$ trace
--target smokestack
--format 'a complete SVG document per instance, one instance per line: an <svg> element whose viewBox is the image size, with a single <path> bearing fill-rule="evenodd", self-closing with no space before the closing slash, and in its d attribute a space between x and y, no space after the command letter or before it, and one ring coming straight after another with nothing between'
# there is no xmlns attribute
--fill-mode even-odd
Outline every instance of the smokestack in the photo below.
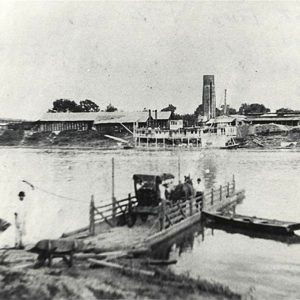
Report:
<svg viewBox="0 0 300 300"><path fill-rule="evenodd" d="M151 110L150 109L148 110L149 114L149 118L151 118Z"/></svg>
<svg viewBox="0 0 300 300"><path fill-rule="evenodd" d="M158 125L157 122L158 124L157 119L157 110L153 111L155 112L155 127L159 126Z"/></svg>
<svg viewBox="0 0 300 300"><path fill-rule="evenodd" d="M212 118L215 118L216 114L216 107L215 90L214 75L204 75L203 78L203 91L202 100L204 115L204 117L208 120Z"/></svg>
<svg viewBox="0 0 300 300"><path fill-rule="evenodd" d="M227 89L225 89L224 94L224 115L227 115L227 106L226 99Z"/></svg>

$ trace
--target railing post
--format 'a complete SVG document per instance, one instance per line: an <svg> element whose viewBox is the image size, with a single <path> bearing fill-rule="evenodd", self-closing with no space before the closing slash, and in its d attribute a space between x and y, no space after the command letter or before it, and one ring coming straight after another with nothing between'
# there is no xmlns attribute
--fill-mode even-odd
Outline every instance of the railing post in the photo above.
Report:
<svg viewBox="0 0 300 300"><path fill-rule="evenodd" d="M117 211L116 199L114 196L112 199L112 217L113 223L115 226L116 218L116 209Z"/></svg>
<svg viewBox="0 0 300 300"><path fill-rule="evenodd" d="M114 158L112 158L112 217L113 223L115 226L116 220L116 203L115 192L115 188L114 179L115 175L114 172L115 174L114 168L115 170L114 162Z"/></svg>
<svg viewBox="0 0 300 300"><path fill-rule="evenodd" d="M222 201L222 185L220 185L220 201Z"/></svg>
<svg viewBox="0 0 300 300"><path fill-rule="evenodd" d="M192 196L189 200L190 215L191 217L193 214L193 198Z"/></svg>
<svg viewBox="0 0 300 300"><path fill-rule="evenodd" d="M161 217L160 215L161 219L161 230L164 230L165 228L165 201L163 198L161 201Z"/></svg>
<svg viewBox="0 0 300 300"><path fill-rule="evenodd" d="M232 185L233 183L233 192L235 192L235 177L233 173Z"/></svg>
<svg viewBox="0 0 300 300"><path fill-rule="evenodd" d="M215 204L214 203L214 191L212 187L211 192L211 205Z"/></svg>
<svg viewBox="0 0 300 300"><path fill-rule="evenodd" d="M131 195L129 192L128 197L128 213L131 214L132 210L132 206Z"/></svg>
<svg viewBox="0 0 300 300"><path fill-rule="evenodd" d="M90 209L90 220L89 233L91 236L95 235L95 210L94 199L94 195L91 196Z"/></svg>

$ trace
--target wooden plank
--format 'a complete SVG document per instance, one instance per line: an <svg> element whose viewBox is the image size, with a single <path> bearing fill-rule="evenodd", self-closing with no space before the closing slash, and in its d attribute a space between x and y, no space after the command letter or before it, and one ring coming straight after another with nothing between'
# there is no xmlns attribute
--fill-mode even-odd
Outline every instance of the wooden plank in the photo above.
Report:
<svg viewBox="0 0 300 300"><path fill-rule="evenodd" d="M180 215L173 217L171 220L173 224L177 223L184 219L185 218L181 215Z"/></svg>
<svg viewBox="0 0 300 300"><path fill-rule="evenodd" d="M113 227L113 224L109 221L107 217L102 214L97 208L95 208L96 212L103 217L104 221L112 227Z"/></svg>
<svg viewBox="0 0 300 300"><path fill-rule="evenodd" d="M136 269L124 266L114 263L105 261L101 261L94 259L91 258L87 260L92 263L92 266L96 266L113 268L114 269L121 270L133 273L133 274L137 274L142 275L149 276L153 277L155 274L155 272L146 270Z"/></svg>
<svg viewBox="0 0 300 300"><path fill-rule="evenodd" d="M166 229L152 235L144 240L146 246L151 247L162 242L171 237L177 234L181 231L200 221L201 215L200 213L197 213L192 216L185 219L180 222L173 225Z"/></svg>
<svg viewBox="0 0 300 300"><path fill-rule="evenodd" d="M167 215L170 216L168 217L172 219L173 218L179 216L177 215L182 215L179 209L177 207L177 210L171 213L167 213Z"/></svg>
<svg viewBox="0 0 300 300"><path fill-rule="evenodd" d="M165 265L176 264L177 262L178 261L174 259L168 260L164 260L152 259L148 259L144 261L142 261L142 264L157 265Z"/></svg>

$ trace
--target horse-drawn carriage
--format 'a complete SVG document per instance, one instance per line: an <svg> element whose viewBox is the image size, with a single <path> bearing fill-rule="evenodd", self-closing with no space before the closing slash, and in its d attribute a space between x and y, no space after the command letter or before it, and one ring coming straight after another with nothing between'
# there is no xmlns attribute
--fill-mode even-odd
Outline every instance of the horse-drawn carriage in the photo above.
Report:
<svg viewBox="0 0 300 300"><path fill-rule="evenodd" d="M178 185L174 185L174 176L169 173L164 173L160 175L155 175L137 174L133 175L134 187L137 203L135 206L129 206L128 210L126 223L130 227L134 225L138 216L143 221L141 222L146 222L149 215L159 215L159 206L162 200L165 199L167 205L179 201L185 201L190 197L194 195L194 193L191 179L189 177L185 177L184 183L179 183Z"/></svg>
<svg viewBox="0 0 300 300"><path fill-rule="evenodd" d="M137 205L133 207L129 207L128 214L127 223L130 227L134 225L138 216L140 217L143 222L147 222L146 221L149 215L158 215L159 211L159 205L162 198L166 199L166 195L162 195L166 190L172 183L174 179L173 175L168 173L164 173L160 175L155 175L137 174L133 175L134 189L137 201Z"/></svg>

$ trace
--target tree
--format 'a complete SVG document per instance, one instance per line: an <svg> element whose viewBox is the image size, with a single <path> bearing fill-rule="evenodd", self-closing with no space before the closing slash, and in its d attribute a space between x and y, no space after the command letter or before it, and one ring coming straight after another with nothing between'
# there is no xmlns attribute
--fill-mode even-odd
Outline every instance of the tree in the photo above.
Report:
<svg viewBox="0 0 300 300"><path fill-rule="evenodd" d="M168 107L163 108L161 111L171 111L173 115L174 111L175 113L176 107L174 105L170 104L169 103Z"/></svg>
<svg viewBox="0 0 300 300"><path fill-rule="evenodd" d="M197 124L198 116L197 116L194 114L183 114L185 115L181 115L181 120L182 118L185 127L195 126Z"/></svg>
<svg viewBox="0 0 300 300"><path fill-rule="evenodd" d="M77 102L67 99L58 99L53 102L53 108L48 111L49 112L80 112L81 110L80 106L75 103Z"/></svg>
<svg viewBox="0 0 300 300"><path fill-rule="evenodd" d="M263 104L255 103L250 104L244 103L240 106L238 113L239 111L239 114L245 114L243 115L252 114L263 114L271 111L270 110L270 109L265 107Z"/></svg>
<svg viewBox="0 0 300 300"><path fill-rule="evenodd" d="M98 112L99 110L99 106L95 103L92 101L87 99L83 101L82 102L81 100L79 105L74 101L67 99L58 99L53 102L53 108L48 110L48 112L54 112L52 113L59 112Z"/></svg>
<svg viewBox="0 0 300 300"><path fill-rule="evenodd" d="M87 99L83 101L80 101L80 102L79 106L80 105L82 113L83 112L96 112L100 111L99 106L95 103L92 101L88 99Z"/></svg>
<svg viewBox="0 0 300 300"><path fill-rule="evenodd" d="M204 115L203 104L200 104L196 109L194 113L197 117L200 115L204 116L202 115Z"/></svg>
<svg viewBox="0 0 300 300"><path fill-rule="evenodd" d="M296 112L294 110L287 108L281 108L277 110L276 111L277 114L283 114Z"/></svg>
<svg viewBox="0 0 300 300"><path fill-rule="evenodd" d="M236 109L229 107L231 106L227 104L226 107L226 114L228 115L232 115L237 114L237 113ZM221 105L221 110L224 114L224 105Z"/></svg>
<svg viewBox="0 0 300 300"><path fill-rule="evenodd" d="M106 108L106 112L113 112L119 110L110 103Z"/></svg>

